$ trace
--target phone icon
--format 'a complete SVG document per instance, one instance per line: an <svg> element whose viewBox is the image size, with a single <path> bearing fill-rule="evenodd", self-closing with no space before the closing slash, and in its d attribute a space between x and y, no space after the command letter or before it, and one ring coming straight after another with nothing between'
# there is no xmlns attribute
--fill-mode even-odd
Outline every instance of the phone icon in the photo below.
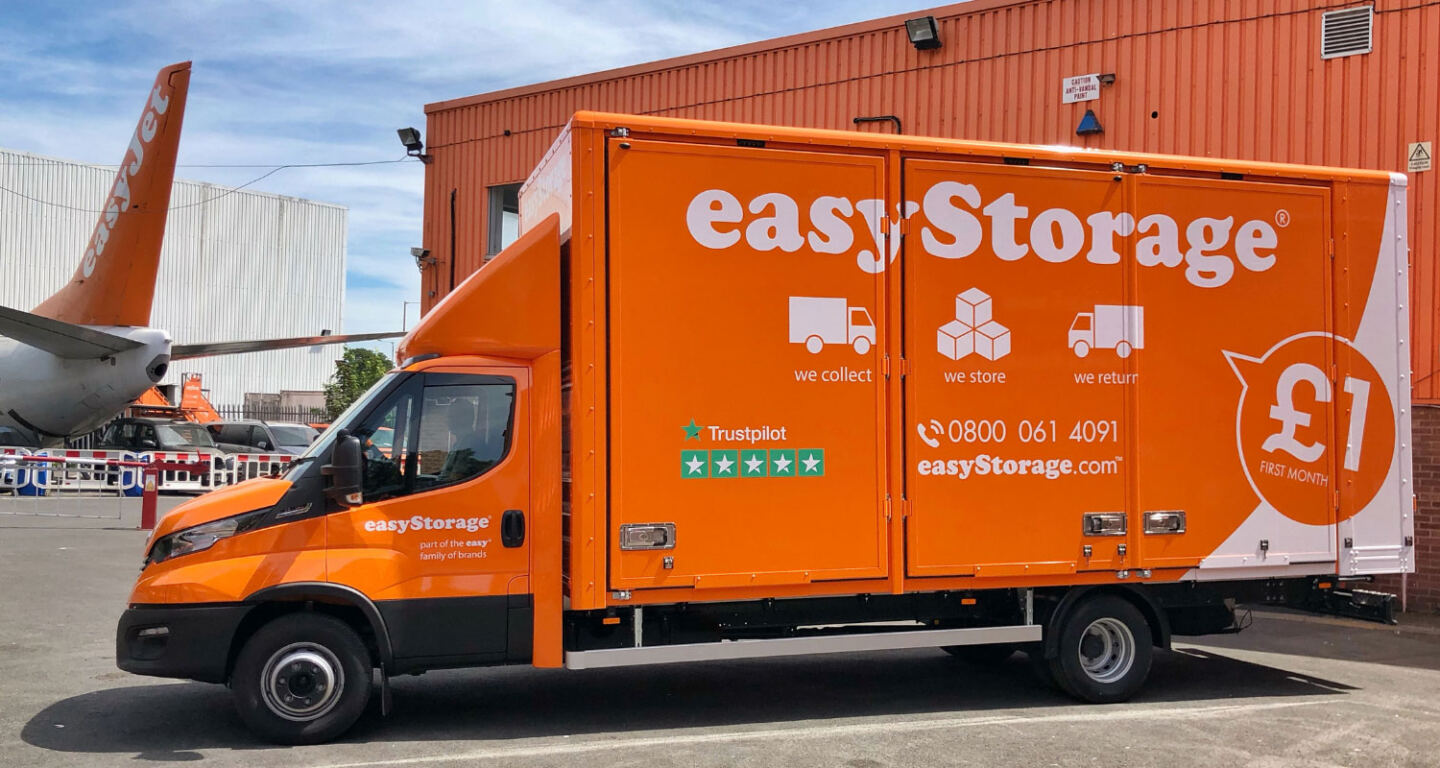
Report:
<svg viewBox="0 0 1440 768"><path fill-rule="evenodd" d="M917 423L916 428L920 439L928 446L932 448L938 448L940 444L938 439L931 436L930 431L924 423ZM943 426L937 421L932 419L930 424L936 435L943 434Z"/></svg>

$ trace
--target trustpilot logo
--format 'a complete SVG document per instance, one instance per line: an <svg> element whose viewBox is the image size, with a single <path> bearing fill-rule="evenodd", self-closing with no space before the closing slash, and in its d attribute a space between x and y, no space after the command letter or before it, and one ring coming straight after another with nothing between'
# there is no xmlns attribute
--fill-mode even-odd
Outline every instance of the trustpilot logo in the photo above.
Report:
<svg viewBox="0 0 1440 768"><path fill-rule="evenodd" d="M712 479L780 477L823 477L825 473L825 450L820 448L802 449L745 449L681 450L681 477L687 479Z"/></svg>

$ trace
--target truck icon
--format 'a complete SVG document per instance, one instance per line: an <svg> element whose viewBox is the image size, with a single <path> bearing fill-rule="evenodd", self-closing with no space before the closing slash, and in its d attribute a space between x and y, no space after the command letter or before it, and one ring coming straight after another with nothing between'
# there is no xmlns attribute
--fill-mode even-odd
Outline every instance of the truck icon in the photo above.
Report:
<svg viewBox="0 0 1440 768"><path fill-rule="evenodd" d="M1093 348L1112 348L1119 358L1127 358L1133 349L1144 349L1143 307L1127 305L1096 305L1092 312L1077 313L1068 331L1068 346L1078 357L1085 358Z"/></svg>
<svg viewBox="0 0 1440 768"><path fill-rule="evenodd" d="M826 344L851 345L857 354L866 354L875 343L876 335L875 325L866 308L850 306L845 298L811 297L790 296L789 301L789 343L803 344L810 353L819 353Z"/></svg>

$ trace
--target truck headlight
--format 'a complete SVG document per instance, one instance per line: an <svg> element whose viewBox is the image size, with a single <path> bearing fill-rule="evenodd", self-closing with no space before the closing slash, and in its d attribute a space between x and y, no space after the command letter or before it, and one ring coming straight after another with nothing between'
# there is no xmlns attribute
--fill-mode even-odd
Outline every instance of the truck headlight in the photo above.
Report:
<svg viewBox="0 0 1440 768"><path fill-rule="evenodd" d="M176 557L208 549L221 540L253 529L270 509L264 508L183 529L160 538L150 548L145 565L162 562Z"/></svg>

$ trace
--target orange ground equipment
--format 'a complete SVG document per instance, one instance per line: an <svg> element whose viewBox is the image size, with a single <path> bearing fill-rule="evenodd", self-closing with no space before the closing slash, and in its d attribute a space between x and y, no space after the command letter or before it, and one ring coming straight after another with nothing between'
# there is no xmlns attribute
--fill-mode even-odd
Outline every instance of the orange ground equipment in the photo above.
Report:
<svg viewBox="0 0 1440 768"><path fill-rule="evenodd" d="M245 721L266 739L316 742L344 732L368 703L371 676L502 662L582 668L908 647L940 647L969 660L1001 659L1022 648L1069 694L1098 703L1133 695L1170 636L1235 631L1235 601L1305 606L1388 620L1391 597L1353 588L1373 575L1413 570L1403 180L1384 173L578 113L521 192L522 237L430 311L399 347L403 363L356 404L280 478L251 480L180 506L157 527L116 641L119 666L138 673L230 683Z"/></svg>

